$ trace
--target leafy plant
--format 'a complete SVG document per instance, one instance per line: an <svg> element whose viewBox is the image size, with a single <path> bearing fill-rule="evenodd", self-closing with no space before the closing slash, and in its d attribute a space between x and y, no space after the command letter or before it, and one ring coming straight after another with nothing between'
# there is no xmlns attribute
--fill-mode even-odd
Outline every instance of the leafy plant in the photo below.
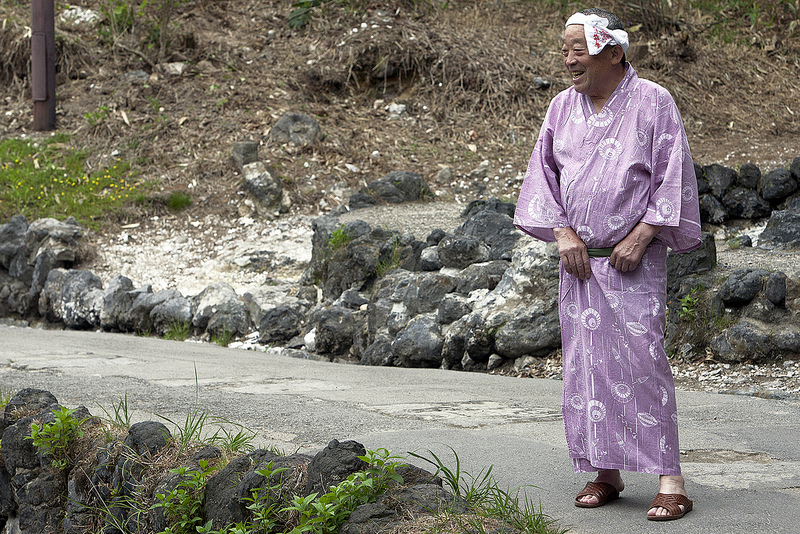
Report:
<svg viewBox="0 0 800 534"><path fill-rule="evenodd" d="M12 391L7 389L3 387L0 387L0 410L3 410L7 406L11 399L13 395Z"/></svg>
<svg viewBox="0 0 800 534"><path fill-rule="evenodd" d="M202 511L206 480L210 472L208 460L198 460L199 470L194 470L184 466L169 471L181 477L175 488L167 493L159 493L155 495L157 501L151 508L163 508L171 525L159 534L187 534L197 532L197 527L201 525L202 519Z"/></svg>
<svg viewBox="0 0 800 534"><path fill-rule="evenodd" d="M231 453L248 453L254 450L252 443L257 434L241 425L229 421L224 419L215 418L213 422L224 425L232 425L234 429L230 429L225 426L220 426L218 429L207 441L214 444Z"/></svg>
<svg viewBox="0 0 800 534"><path fill-rule="evenodd" d="M682 320L691 320L695 318L696 314L695 307L698 303L699 297L698 293L702 287L696 286L691 289L689 293L682 298L678 299L681 305L678 315Z"/></svg>
<svg viewBox="0 0 800 534"><path fill-rule="evenodd" d="M342 225L332 232L331 236L328 241L328 248L332 253L344 247L352 241L353 237L344 230L344 226Z"/></svg>
<svg viewBox="0 0 800 534"><path fill-rule="evenodd" d="M107 106L100 105L96 111L92 112L88 112L83 114L90 126L96 126L103 123L108 118L110 110Z"/></svg>
<svg viewBox="0 0 800 534"><path fill-rule="evenodd" d="M290 14L287 20L289 27L295 29L303 27L312 20L315 10L317 9L323 4L324 0L300 0L292 4L295 9Z"/></svg>
<svg viewBox="0 0 800 534"><path fill-rule="evenodd" d="M77 438L83 437L83 432L79 427L89 418L77 419L72 416L76 409L61 408L52 411L54 418L53 422L40 425L36 423L31 423L31 433L26 439L30 439L40 452L47 454L51 457L51 465L58 469L66 469L72 465L72 461L69 456L69 450L72 442Z"/></svg>
<svg viewBox="0 0 800 534"><path fill-rule="evenodd" d="M369 464L367 469L352 474L339 484L331 487L329 492L319 497L316 492L304 497L295 495L290 505L280 511L297 513L299 518L297 526L291 530L290 534L312 533L317 534L329 534L337 532L341 525L359 505L371 502L379 495L384 492L389 481L402 482L402 477L395 472L399 463L392 460L399 457L390 455L386 449L379 449L358 457Z"/></svg>

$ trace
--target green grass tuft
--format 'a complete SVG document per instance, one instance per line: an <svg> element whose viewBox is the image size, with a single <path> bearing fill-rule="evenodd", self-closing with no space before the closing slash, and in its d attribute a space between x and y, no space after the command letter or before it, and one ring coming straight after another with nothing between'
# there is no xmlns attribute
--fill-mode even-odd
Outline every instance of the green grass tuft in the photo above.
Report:
<svg viewBox="0 0 800 534"><path fill-rule="evenodd" d="M62 219L72 215L80 224L96 229L106 214L115 212L136 195L149 188L151 184L139 181L129 162L119 159L114 160L106 167L88 174L85 169L89 152L74 145L67 134L59 133L41 140L7 139L0 141L0 221L22 213L29 221L47 217Z"/></svg>

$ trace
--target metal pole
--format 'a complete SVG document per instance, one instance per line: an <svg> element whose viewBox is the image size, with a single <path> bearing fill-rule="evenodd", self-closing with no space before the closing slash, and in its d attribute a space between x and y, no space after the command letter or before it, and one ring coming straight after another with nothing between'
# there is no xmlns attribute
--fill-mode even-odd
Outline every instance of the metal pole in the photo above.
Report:
<svg viewBox="0 0 800 534"><path fill-rule="evenodd" d="M54 0L32 0L31 72L31 81L34 118L34 130L41 131L55 129L56 115L55 71Z"/></svg>

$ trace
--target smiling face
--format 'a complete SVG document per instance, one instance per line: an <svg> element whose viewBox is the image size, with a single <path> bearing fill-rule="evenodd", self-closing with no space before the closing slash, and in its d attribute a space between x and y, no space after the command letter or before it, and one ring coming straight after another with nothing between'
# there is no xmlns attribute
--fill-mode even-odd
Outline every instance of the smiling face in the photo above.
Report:
<svg viewBox="0 0 800 534"><path fill-rule="evenodd" d="M621 46L607 46L597 55L590 55L588 49L583 25L574 24L566 27L564 34L564 43L562 49L565 65L572 79L575 90L590 97L596 105L600 102L600 107L608 99L624 76L624 70L620 64L623 55Z"/></svg>

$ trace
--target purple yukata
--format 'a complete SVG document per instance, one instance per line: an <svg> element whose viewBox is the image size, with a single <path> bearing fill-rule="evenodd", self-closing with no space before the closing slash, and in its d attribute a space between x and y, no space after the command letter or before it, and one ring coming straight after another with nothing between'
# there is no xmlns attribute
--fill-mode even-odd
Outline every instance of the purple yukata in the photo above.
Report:
<svg viewBox="0 0 800 534"><path fill-rule="evenodd" d="M611 469L680 476L676 399L671 369L664 350L667 247L681 253L699 247L701 236L697 184L688 143L678 109L668 91L656 84L639 78L629 63L624 78L598 114L590 98L570 87L554 98L547 113L520 192L514 222L517 227L539 240L555 242L553 228L571 227L589 249L613 247L640 222L662 227L635 270L622 273L611 266L608 257L591 257L591 277L583 280L567 273L561 264L559 298L563 356L563 413L569 453L577 473Z"/></svg>

